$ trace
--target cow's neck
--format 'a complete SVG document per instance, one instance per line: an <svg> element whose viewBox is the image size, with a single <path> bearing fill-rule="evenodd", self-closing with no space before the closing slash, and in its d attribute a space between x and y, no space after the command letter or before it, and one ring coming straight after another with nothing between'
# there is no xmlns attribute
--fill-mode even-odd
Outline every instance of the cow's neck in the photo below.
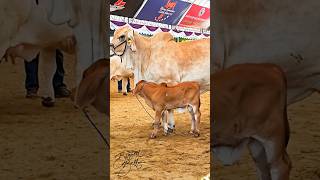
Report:
<svg viewBox="0 0 320 180"><path fill-rule="evenodd" d="M133 58L132 58L135 62L135 70L136 68L140 69L137 71L141 72L141 77L144 77L144 74L150 62L150 55L151 49L150 51L151 45L151 38L143 36L137 33L135 33L134 36L136 48L136 52L132 53L131 54Z"/></svg>
<svg viewBox="0 0 320 180"><path fill-rule="evenodd" d="M154 106L152 102L153 102L152 98L150 93L146 92L143 88L142 90L141 88L140 95L145 101L148 106L154 110Z"/></svg>

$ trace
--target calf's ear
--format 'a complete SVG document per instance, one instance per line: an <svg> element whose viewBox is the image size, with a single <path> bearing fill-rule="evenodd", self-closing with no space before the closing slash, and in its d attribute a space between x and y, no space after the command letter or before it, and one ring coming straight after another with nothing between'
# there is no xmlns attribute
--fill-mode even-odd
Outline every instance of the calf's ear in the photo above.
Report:
<svg viewBox="0 0 320 180"><path fill-rule="evenodd" d="M135 86L135 87L132 92L133 95L137 95L135 94L139 93L140 90L139 89L140 87L138 82Z"/></svg>

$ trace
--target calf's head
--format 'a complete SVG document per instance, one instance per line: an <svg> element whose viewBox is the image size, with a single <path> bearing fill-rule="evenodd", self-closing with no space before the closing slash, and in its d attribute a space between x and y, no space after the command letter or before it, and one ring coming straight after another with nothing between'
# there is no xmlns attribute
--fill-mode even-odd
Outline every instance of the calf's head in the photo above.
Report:
<svg viewBox="0 0 320 180"><path fill-rule="evenodd" d="M144 84L148 82L144 80L140 80L136 85L133 91L133 95L139 95L141 91L142 90L144 85L146 85Z"/></svg>
<svg viewBox="0 0 320 180"><path fill-rule="evenodd" d="M74 105L79 108L82 109L90 105L93 105L99 112L106 113L108 104L108 99L107 99L109 95L108 93L109 85L107 76L108 76L109 63L107 59L100 59L89 67L89 68L84 71L82 79L77 89L73 98L74 98Z"/></svg>

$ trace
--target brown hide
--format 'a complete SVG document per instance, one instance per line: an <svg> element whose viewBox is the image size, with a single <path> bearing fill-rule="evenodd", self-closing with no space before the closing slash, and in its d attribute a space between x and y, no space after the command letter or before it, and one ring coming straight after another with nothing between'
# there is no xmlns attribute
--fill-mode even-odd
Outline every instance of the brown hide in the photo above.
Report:
<svg viewBox="0 0 320 180"><path fill-rule="evenodd" d="M75 105L82 109L83 108L89 105L91 105L95 107L99 112L104 113L106 114L108 109L109 87L109 60L107 59L101 59L97 61L84 71L79 87L77 89L77 93L75 99Z"/></svg>
<svg viewBox="0 0 320 180"><path fill-rule="evenodd" d="M285 74L278 66L270 64L239 64L213 74L211 78L213 88L213 99L211 109L213 119L211 121L211 145L213 149L214 156L222 161L226 160L226 156L220 155L229 150L230 154L234 154L234 160L227 160L224 164L233 164L241 155L242 150L247 144L259 171L264 173L257 173L266 179L288 179L291 166L286 150L289 139L289 129L286 106L287 91ZM279 171L279 174L272 173L271 169Z"/></svg>

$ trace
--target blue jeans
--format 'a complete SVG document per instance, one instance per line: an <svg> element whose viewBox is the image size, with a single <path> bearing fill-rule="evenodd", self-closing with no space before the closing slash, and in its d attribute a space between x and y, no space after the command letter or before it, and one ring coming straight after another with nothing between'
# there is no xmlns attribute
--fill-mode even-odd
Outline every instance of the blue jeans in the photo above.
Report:
<svg viewBox="0 0 320 180"><path fill-rule="evenodd" d="M118 82L118 91L122 91L122 80L121 80L119 81ZM130 80L128 77L127 91L130 91Z"/></svg>
<svg viewBox="0 0 320 180"><path fill-rule="evenodd" d="M25 88L28 90L37 89L39 88L38 71L39 58L39 54L38 53L37 57L30 62L24 61L25 65L26 78L25 83ZM66 85L63 83L64 79L64 74L65 72L63 66L63 54L58 50L56 50L56 61L57 67L56 71L54 75L53 81L53 85L54 89L60 88L61 87Z"/></svg>

